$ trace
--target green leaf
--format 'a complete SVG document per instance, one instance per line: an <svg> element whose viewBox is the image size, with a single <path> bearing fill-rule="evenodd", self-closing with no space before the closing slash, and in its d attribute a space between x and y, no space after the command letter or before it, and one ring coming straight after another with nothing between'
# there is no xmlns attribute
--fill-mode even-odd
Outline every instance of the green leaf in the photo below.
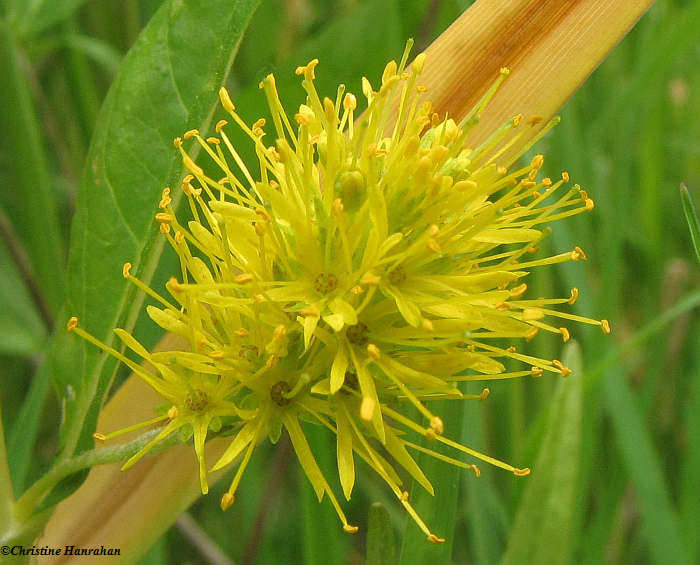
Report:
<svg viewBox="0 0 700 565"><path fill-rule="evenodd" d="M143 300L121 276L121 265L129 260L140 278L149 282L158 263L164 240L158 236L153 219L159 194L165 185L177 186L182 170L179 153L173 148L172 139L192 127L206 130L217 102L218 87L224 82L244 30L259 0L169 0L159 9L129 52L105 100L87 159L87 165L78 196L76 214L72 225L69 270L68 315L78 315L81 326L108 343L115 342L111 329L118 326L130 330L139 314ZM115 366L95 349L63 334L58 337L53 348L54 381L65 405L65 420L61 430L62 459L90 447L97 415L115 373Z"/></svg>
<svg viewBox="0 0 700 565"><path fill-rule="evenodd" d="M6 110L0 113L0 152L10 165L8 178L3 179L6 184L13 187L0 195L4 208L25 248L34 271L39 286L51 311L55 313L62 303L64 296L64 237L59 226L54 188L49 175L46 156L43 145L41 126L34 105L24 54L11 31L5 23L0 22L0 72L5 79L3 90L3 106Z"/></svg>
<svg viewBox="0 0 700 565"><path fill-rule="evenodd" d="M536 463L530 476L511 531L506 552L501 561L502 565L529 563L566 564L572 561L572 548L576 538L573 531L581 438L583 378L580 347L573 341L565 349L563 363L572 369L573 373L568 379L559 381L551 406L548 423Z"/></svg>
<svg viewBox="0 0 700 565"><path fill-rule="evenodd" d="M24 285L1 240L0 242L0 353L20 355L33 355L39 351L46 336L46 331L40 319Z"/></svg>
<svg viewBox="0 0 700 565"><path fill-rule="evenodd" d="M9 19L12 27L18 35L25 37L36 35L56 24L69 18L86 0L10 0L9 5Z"/></svg>
<svg viewBox="0 0 700 565"><path fill-rule="evenodd" d="M654 563L672 563L680 565L689 563L683 546L679 521L672 506L671 497L664 480L661 461L654 447L652 438L642 417L642 413L620 367L610 370L602 380L607 402L607 410L612 422L622 459L634 488L642 519L642 532L647 542L651 558Z"/></svg>
<svg viewBox="0 0 700 565"><path fill-rule="evenodd" d="M698 262L700 262L700 225L694 205L688 189L682 182L680 191L683 208L690 232L691 238Z"/></svg>
<svg viewBox="0 0 700 565"><path fill-rule="evenodd" d="M396 562L396 545L394 532L390 516L387 510L381 503L375 502L370 506L367 530L366 551L366 558L365 565L394 565Z"/></svg>

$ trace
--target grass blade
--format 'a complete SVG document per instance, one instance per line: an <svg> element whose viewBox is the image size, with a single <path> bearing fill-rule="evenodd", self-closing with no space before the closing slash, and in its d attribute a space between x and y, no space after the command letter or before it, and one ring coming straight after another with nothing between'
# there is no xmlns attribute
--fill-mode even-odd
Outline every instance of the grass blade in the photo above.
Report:
<svg viewBox="0 0 700 565"><path fill-rule="evenodd" d="M369 513L366 547L366 558L365 565L394 565L397 559L395 537L393 528L390 516L386 508L380 503L373 503L370 508Z"/></svg>
<svg viewBox="0 0 700 565"><path fill-rule="evenodd" d="M583 375L580 347L573 341L565 349L563 363L574 371L567 380L560 381L552 401L548 423L538 457L518 511L510 536L506 553L501 561L502 565L529 563L563 564L571 562L574 539L573 525L576 510L574 505L578 478L582 424L583 388Z"/></svg>
<svg viewBox="0 0 700 565"><path fill-rule="evenodd" d="M694 205L688 189L685 184L681 183L680 191L683 208L690 232L691 238L698 262L700 262L700 225Z"/></svg>

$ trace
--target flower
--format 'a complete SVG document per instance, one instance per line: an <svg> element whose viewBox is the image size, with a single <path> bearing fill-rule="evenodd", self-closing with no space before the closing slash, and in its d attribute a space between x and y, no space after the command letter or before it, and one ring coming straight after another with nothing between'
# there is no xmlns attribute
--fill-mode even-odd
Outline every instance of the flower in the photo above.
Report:
<svg viewBox="0 0 700 565"><path fill-rule="evenodd" d="M225 119L215 125L216 137L204 138L194 129L173 140L189 173L182 182L192 219L186 224L178 219L168 188L164 188L155 218L181 262L180 280L171 279L166 287L179 306L163 298L124 269L124 275L163 306L147 308L155 323L187 340L190 350L151 355L124 330L115 330L124 343L158 371L149 372L71 323L68 327L128 365L173 405L166 415L140 424L145 426L170 420L162 430L128 465L177 428L192 429L202 485L206 493L206 472L202 449L209 429L216 432L226 417L237 432L213 469L220 469L243 457L220 506L229 508L257 444L267 436L275 443L285 428L299 460L320 501L327 494L346 531L355 532L317 463L300 424L305 419L326 427L337 436L338 474L344 495L349 500L355 481L354 455L361 457L388 485L430 541L441 542L412 508L395 466L399 465L430 493L434 489L408 450L420 451L479 474L479 468L409 440L412 433L522 476L530 473L450 440L442 420L425 402L439 398L486 400L488 387L478 395L463 395L455 383L571 373L559 360L542 359L491 344L493 339L532 339L541 329L570 339L570 329L559 325L561 319L596 325L608 334L609 323L562 312L552 306L575 303L578 290L563 298L524 299L528 287L522 280L532 268L587 258L579 247L550 257L529 258L549 232L548 223L594 209L593 200L563 172L560 179L539 178L543 156L513 171L499 165L499 156L515 150L521 155L558 120L552 120L534 140L522 133L541 120L514 116L476 148L465 148L467 135L509 71L505 68L469 114L461 122L434 113L419 80L426 56L422 53L406 68L410 44L399 63L388 62L376 92L366 78L361 82L368 109L356 118L357 99L340 86L334 100L320 97L314 84L317 59L297 69L308 97L290 121L280 102L272 74L260 83L269 103L276 142L266 146L263 118L250 126L238 115L226 89L220 89L221 105L254 143L259 171L253 174L228 138ZM196 163L184 147L191 139L211 157L208 163ZM406 401L415 407L423 420L414 421L400 411ZM509 372L505 362L525 365Z"/></svg>

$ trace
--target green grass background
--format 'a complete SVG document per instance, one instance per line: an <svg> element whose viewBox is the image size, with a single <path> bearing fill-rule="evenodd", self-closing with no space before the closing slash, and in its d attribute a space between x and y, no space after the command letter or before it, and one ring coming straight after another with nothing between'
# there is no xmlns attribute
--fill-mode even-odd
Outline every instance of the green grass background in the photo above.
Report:
<svg viewBox="0 0 700 565"><path fill-rule="evenodd" d="M318 505L289 448L262 446L254 457L235 505L223 516L217 504L223 485L201 500L143 557L143 565L174 563L370 563L587 563L697 563L700 557L700 368L699 273L677 187L685 181L696 204L700 198L700 1L659 0L562 110L562 124L536 148L546 155L545 172L554 177L564 169L596 199L596 212L556 224L547 244L555 253L580 244L590 260L537 271L529 284L535 295L566 295L573 285L582 291L574 312L611 320L613 334L605 338L598 329L570 328L581 349L565 352L580 369L565 382L550 378L493 385L487 403L467 404L446 423L465 443L535 471L525 480L482 465L482 478L433 464L430 477L442 490L435 501L420 501L438 532L452 543L443 549L425 543L381 482L364 467L349 510L353 523L372 526L353 538L342 533L329 505ZM11 455L28 463L12 467L16 491L37 478L55 456L61 407L48 383L32 379L42 362L54 319L61 326L69 227L89 144L102 101L124 55L160 4L158 0L65 1L47 17L7 19L21 3L4 1L0 63L6 81L0 111L0 210L5 223L0 239L0 402ZM256 119L264 110L257 82L271 71L292 106L302 100L293 68L318 55L319 90L332 93L340 81L357 93L362 73L376 81L387 59L399 57L409 36L422 49L471 3L457 0L263 0L246 33L228 82L232 95L245 118ZM334 449L326 434L310 429L310 440L324 466L333 467ZM43 312L15 264L18 251L37 274ZM528 345L530 351L550 358L562 355L561 341L540 336ZM37 442L12 440L35 435ZM221 553L206 557L202 547Z"/></svg>

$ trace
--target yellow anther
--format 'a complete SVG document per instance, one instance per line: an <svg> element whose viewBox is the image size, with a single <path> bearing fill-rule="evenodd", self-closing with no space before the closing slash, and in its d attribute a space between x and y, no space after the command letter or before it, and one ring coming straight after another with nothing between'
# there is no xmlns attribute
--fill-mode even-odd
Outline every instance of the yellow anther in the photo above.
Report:
<svg viewBox="0 0 700 565"><path fill-rule="evenodd" d="M254 276L253 275L248 273L244 273L244 274L237 275L234 280L238 284L243 284L241 285L247 284L253 281L254 280Z"/></svg>
<svg viewBox="0 0 700 565"><path fill-rule="evenodd" d="M180 137L176 137L175 139L174 137L173 143L174 147L178 148L182 146L182 138Z"/></svg>
<svg viewBox="0 0 700 565"><path fill-rule="evenodd" d="M515 476L522 477L529 475L531 472L530 468L517 469L517 468L512 471Z"/></svg>
<svg viewBox="0 0 700 565"><path fill-rule="evenodd" d="M452 186L453 190L460 192L464 192L470 190L476 190L478 186L477 183L471 180L462 180L464 181L459 181Z"/></svg>
<svg viewBox="0 0 700 565"><path fill-rule="evenodd" d="M579 292L578 288L573 288L571 289L570 294L570 299L569 297L568 302L571 306L572 305L576 302L579 296Z"/></svg>
<svg viewBox="0 0 700 565"><path fill-rule="evenodd" d="M267 229L264 223L259 222L255 222L254 225L254 229L256 233L259 237L263 237L266 233Z"/></svg>
<svg viewBox="0 0 700 565"><path fill-rule="evenodd" d="M159 229L160 233L164 234L168 234L169 233L171 229L170 224L166 223L161 223Z"/></svg>
<svg viewBox="0 0 700 565"><path fill-rule="evenodd" d="M567 328L563 327L560 327L559 330L562 336L563 342L566 342L570 340L570 333Z"/></svg>
<svg viewBox="0 0 700 565"><path fill-rule="evenodd" d="M585 209L588 211L590 211L594 209L595 205L594 201L592 199L588 198L585 201Z"/></svg>
<svg viewBox="0 0 700 565"><path fill-rule="evenodd" d="M427 248L435 253L441 253L442 249L438 242L433 238L430 238L427 242L426 244Z"/></svg>
<svg viewBox="0 0 700 565"><path fill-rule="evenodd" d="M226 111L230 113L234 112L235 107L226 88L222 86L219 90L219 98L223 107Z"/></svg>
<svg viewBox="0 0 700 565"><path fill-rule="evenodd" d="M249 335L249 331L244 328L240 328L240 329L234 331L234 335L235 334L240 337L246 337Z"/></svg>
<svg viewBox="0 0 700 565"><path fill-rule="evenodd" d="M386 65L384 70L382 74L382 85L386 85L386 83L396 75L397 69L397 64L395 60L390 60Z"/></svg>
<svg viewBox="0 0 700 565"><path fill-rule="evenodd" d="M521 181L522 188L531 188L535 186L536 186L536 182L535 182L531 180L525 180Z"/></svg>
<svg viewBox="0 0 700 565"><path fill-rule="evenodd" d="M472 464L467 467L472 470L477 478L481 476L481 472L479 468L476 465Z"/></svg>
<svg viewBox="0 0 700 565"><path fill-rule="evenodd" d="M581 201L585 203L588 198L588 195L586 191L582 189L579 192L579 196L581 200Z"/></svg>
<svg viewBox="0 0 700 565"><path fill-rule="evenodd" d="M425 53L419 53L416 57L411 65L411 69L415 71L418 74L422 73L425 63L427 57Z"/></svg>
<svg viewBox="0 0 700 565"><path fill-rule="evenodd" d="M160 223L164 223L168 224L173 221L174 217L171 214L167 213L160 212L155 214L155 220Z"/></svg>
<svg viewBox="0 0 700 565"><path fill-rule="evenodd" d="M187 174L183 179L183 184L188 183L190 183L193 179L194 181L194 176L191 174Z"/></svg>
<svg viewBox="0 0 700 565"><path fill-rule="evenodd" d="M445 538L441 538L432 533L430 533L427 537L428 541L432 542L430 543L440 544L444 543L446 541ZM504 74L509 74L507 73L501 73Z"/></svg>
<svg viewBox="0 0 700 565"><path fill-rule="evenodd" d="M228 492L226 492L222 497L221 499L220 506L223 511L227 510L230 506L234 503L235 499L234 495Z"/></svg>
<svg viewBox="0 0 700 565"><path fill-rule="evenodd" d="M178 415L178 410L177 406L174 405L168 410L167 415L170 420L171 420L175 419Z"/></svg>
<svg viewBox="0 0 700 565"><path fill-rule="evenodd" d="M510 72L511 72L509 67L502 67L499 69L499 73L502 75L506 76L510 74Z"/></svg>
<svg viewBox="0 0 700 565"><path fill-rule="evenodd" d="M185 238L184 234L182 232L178 231L174 233L174 240L177 244L181 244L184 242Z"/></svg>
<svg viewBox="0 0 700 565"><path fill-rule="evenodd" d="M434 224L432 224L429 228L429 232L428 232L431 237L435 237L439 232L440 231L438 226Z"/></svg>
<svg viewBox="0 0 700 565"><path fill-rule="evenodd" d="M170 277L170 278L166 284L166 286L170 292L178 292L182 291L182 286L180 282L174 277Z"/></svg>
<svg viewBox="0 0 700 565"><path fill-rule="evenodd" d="M311 316L315 317L320 316L320 312L317 307L311 306L310 306L303 308L299 313L303 316L308 317L306 316Z"/></svg>
<svg viewBox="0 0 700 565"><path fill-rule="evenodd" d="M434 332L434 326L431 320L424 318L423 318L421 322L421 325L424 330L428 332Z"/></svg>
<svg viewBox="0 0 700 565"><path fill-rule="evenodd" d="M424 93L428 91L428 87L424 85L417 85L416 87L416 91L419 93Z"/></svg>
<svg viewBox="0 0 700 565"><path fill-rule="evenodd" d="M344 206L342 201L340 198L336 198L333 202L332 206L332 210L333 212L336 216L340 216L344 210Z"/></svg>
<svg viewBox="0 0 700 565"><path fill-rule="evenodd" d="M399 498L403 502L408 502L409 498L409 494L408 491L402 491L402 492Z"/></svg>
<svg viewBox="0 0 700 565"><path fill-rule="evenodd" d="M375 344L369 343L366 348L368 355L374 359L377 360L381 357L381 352L380 350Z"/></svg>
<svg viewBox="0 0 700 565"><path fill-rule="evenodd" d="M575 247L571 254L571 259L574 260L578 260L580 259L587 260L587 256L583 250L579 246L575 246Z"/></svg>
<svg viewBox="0 0 700 565"><path fill-rule="evenodd" d="M533 326L525 333L525 337L527 341L529 341L535 337L539 331L539 327Z"/></svg>
<svg viewBox="0 0 700 565"><path fill-rule="evenodd" d="M512 122L513 120L513 125L514 127L518 127L523 119L524 118L522 114L517 114L517 115L513 117Z"/></svg>
<svg viewBox="0 0 700 565"><path fill-rule="evenodd" d="M437 417L438 416L433 416L430 421L430 428L437 434L443 434L444 430L444 424L441 418Z"/></svg>
<svg viewBox="0 0 700 565"><path fill-rule="evenodd" d="M365 292L365 291L361 286L357 285L354 285L350 290L351 293L355 295L359 295Z"/></svg>
<svg viewBox="0 0 700 565"><path fill-rule="evenodd" d="M530 370L533 378L538 378L542 376L543 375L543 371L542 367L532 366Z"/></svg>
<svg viewBox="0 0 700 565"><path fill-rule="evenodd" d="M315 79L315 67L318 65L319 61L318 59L312 59L307 65L296 67L295 74L299 75L303 75L307 80L311 80Z"/></svg>
<svg viewBox="0 0 700 565"><path fill-rule="evenodd" d="M546 177L541 180L541 184L546 187L548 187L552 185L552 181L551 178L547 177Z"/></svg>
<svg viewBox="0 0 700 565"><path fill-rule="evenodd" d="M522 314L522 320L535 320L540 319L544 317L544 313L541 308L524 308Z"/></svg>
<svg viewBox="0 0 700 565"><path fill-rule="evenodd" d="M130 276L130 271L133 265L129 262L125 262L123 266L122 273L124 278L129 278Z"/></svg>
<svg viewBox="0 0 700 565"><path fill-rule="evenodd" d="M542 196L541 195L538 191L534 191L532 192L532 196L535 200L536 199Z"/></svg>
<svg viewBox="0 0 700 565"><path fill-rule="evenodd" d="M508 171L508 169L506 167L502 166L498 166L496 170L498 174L502 176L506 174Z"/></svg>
<svg viewBox="0 0 700 565"><path fill-rule="evenodd" d="M266 360L265 364L266 368L270 369L274 368L277 364L278 362L278 358L274 355L272 355Z"/></svg>
<svg viewBox="0 0 700 565"><path fill-rule="evenodd" d="M202 169L190 158L191 157L184 152L182 156L183 163L187 169L191 171L194 175L198 176L202 176L204 174Z"/></svg>
<svg viewBox="0 0 700 565"><path fill-rule="evenodd" d="M601 328L604 334L610 334L611 332L611 327L609 321L606 319L602 319L601 322Z"/></svg>
<svg viewBox="0 0 700 565"><path fill-rule="evenodd" d="M363 285L368 286L375 286L379 285L381 281L380 277L370 272L366 272L362 277L359 282Z"/></svg>
<svg viewBox="0 0 700 565"><path fill-rule="evenodd" d="M349 524L345 524L343 527L343 530L348 533L353 534L357 533L359 529L359 527L357 526L353 526Z"/></svg>
<svg viewBox="0 0 700 565"><path fill-rule="evenodd" d="M95 432L92 437L96 440L100 441L104 441L106 440L106 436L105 435L101 433Z"/></svg>
<svg viewBox="0 0 700 565"><path fill-rule="evenodd" d="M372 397L366 396L363 397L360 409L360 415L363 420L368 421L372 419L376 406L375 400Z"/></svg>
<svg viewBox="0 0 700 565"><path fill-rule="evenodd" d="M271 217L264 209L260 208L259 208L255 210L256 215L257 215L267 222L271 222Z"/></svg>
<svg viewBox="0 0 700 565"><path fill-rule="evenodd" d="M286 327L282 325L279 325L274 329L273 334L273 340L276 341L280 341L285 337L286 333Z"/></svg>
<svg viewBox="0 0 700 565"><path fill-rule="evenodd" d="M564 182L569 182L570 180L570 176L568 172L567 171L563 171L561 174L561 177Z"/></svg>
<svg viewBox="0 0 700 565"><path fill-rule="evenodd" d="M435 440L437 436L436 435L435 431L431 428L427 428L424 432L424 436L429 440Z"/></svg>
<svg viewBox="0 0 700 565"><path fill-rule="evenodd" d="M220 140L218 138L214 137L208 137L206 140L207 143L211 144L216 145L220 144Z"/></svg>
<svg viewBox="0 0 700 565"><path fill-rule="evenodd" d="M183 134L183 138L186 140L199 135L199 130L195 129L192 129L187 131Z"/></svg>
<svg viewBox="0 0 700 565"><path fill-rule="evenodd" d="M510 290L510 297L515 299L519 298L525 293L527 289L527 283L523 283L519 285Z"/></svg>
<svg viewBox="0 0 700 565"><path fill-rule="evenodd" d="M536 154L531 161L530 166L533 168L537 169L541 168L544 162L544 156L541 154Z"/></svg>
<svg viewBox="0 0 700 565"><path fill-rule="evenodd" d="M215 126L215 131L218 133L220 133L223 127L227 125L228 123L227 121L222 119L217 122Z"/></svg>
<svg viewBox="0 0 700 565"><path fill-rule="evenodd" d="M357 105L357 101L355 95L351 94L352 93L347 93L344 98L343 103L344 109L348 110L348 111L356 109Z"/></svg>
<svg viewBox="0 0 700 565"><path fill-rule="evenodd" d="M224 358L225 357L225 353L223 351L219 350L215 350L208 353L208 356L213 359L219 360Z"/></svg>
<svg viewBox="0 0 700 565"><path fill-rule="evenodd" d="M313 120L312 118L307 115L301 113L297 113L294 115L294 119L298 125L305 125L307 126L311 124Z"/></svg>
<svg viewBox="0 0 700 565"><path fill-rule="evenodd" d="M552 361L552 364L560 371L561 375L565 378L572 373L572 370L564 366L560 361L556 359Z"/></svg>

